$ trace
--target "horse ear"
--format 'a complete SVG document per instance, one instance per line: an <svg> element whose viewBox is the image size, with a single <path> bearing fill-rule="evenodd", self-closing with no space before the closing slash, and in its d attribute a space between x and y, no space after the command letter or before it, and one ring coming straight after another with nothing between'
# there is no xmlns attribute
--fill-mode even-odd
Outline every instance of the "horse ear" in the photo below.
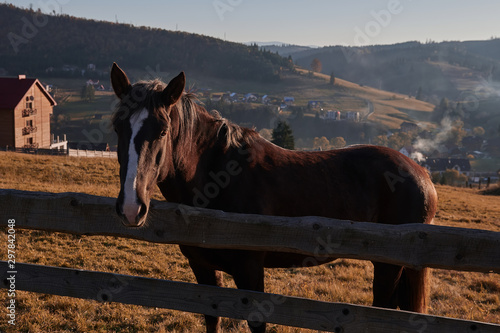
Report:
<svg viewBox="0 0 500 333"><path fill-rule="evenodd" d="M123 70L115 63L113 63L111 71L111 81L113 89L117 97L121 99L128 94L132 86L127 76Z"/></svg>
<svg viewBox="0 0 500 333"><path fill-rule="evenodd" d="M178 76L172 79L162 93L162 99L166 106L174 105L181 97L184 91L186 80L184 72L181 72Z"/></svg>

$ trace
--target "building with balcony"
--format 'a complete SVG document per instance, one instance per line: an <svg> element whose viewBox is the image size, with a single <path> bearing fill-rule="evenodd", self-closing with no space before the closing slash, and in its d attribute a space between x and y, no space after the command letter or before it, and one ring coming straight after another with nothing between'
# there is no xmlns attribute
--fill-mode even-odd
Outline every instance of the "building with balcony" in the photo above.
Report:
<svg viewBox="0 0 500 333"><path fill-rule="evenodd" d="M25 74L14 78L0 77L0 147L31 148L51 148L50 118L53 112L53 108L56 104L56 102L43 86L38 79L26 78Z"/></svg>

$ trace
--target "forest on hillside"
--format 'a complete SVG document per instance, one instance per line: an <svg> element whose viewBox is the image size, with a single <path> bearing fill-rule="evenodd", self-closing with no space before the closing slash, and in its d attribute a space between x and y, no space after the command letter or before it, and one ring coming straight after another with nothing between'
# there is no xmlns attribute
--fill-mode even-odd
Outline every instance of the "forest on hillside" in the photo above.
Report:
<svg viewBox="0 0 500 333"><path fill-rule="evenodd" d="M201 74L221 78L240 79L262 81L279 81L281 70L292 67L291 59L284 58L275 53L262 50L256 45L250 46L229 42L206 36L176 31L170 31L147 27L137 27L130 25L84 19L53 13L49 16L39 11L18 8L12 5L0 4L0 35L7 38L0 38L0 69L10 75L25 73L32 76L41 75L81 75L81 71L75 69L86 69L90 63L98 69L108 68L113 61L125 67L143 70L147 67L155 68L196 71ZM61 70L66 65L66 70Z"/></svg>
<svg viewBox="0 0 500 333"><path fill-rule="evenodd" d="M475 82L500 82L500 62L498 58L500 54L500 38L486 41L426 43L410 42L391 45L377 45L362 47L354 47L332 46L314 49L308 49L290 54L286 52L287 47L266 47L273 52L278 52L284 56L291 55L295 63L306 68L311 68L312 63L316 58L321 64L321 72L328 75L334 72L336 77L385 90L416 96L418 92L424 97L438 96L453 99L458 99L463 88L456 85L457 80ZM439 100L431 102L438 104Z"/></svg>

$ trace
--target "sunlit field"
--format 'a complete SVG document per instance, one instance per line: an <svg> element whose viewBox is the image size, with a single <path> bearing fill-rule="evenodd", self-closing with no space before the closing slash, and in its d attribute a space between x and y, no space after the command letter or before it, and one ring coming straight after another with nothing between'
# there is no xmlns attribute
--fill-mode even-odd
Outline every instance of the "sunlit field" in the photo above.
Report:
<svg viewBox="0 0 500 333"><path fill-rule="evenodd" d="M196 282L186 260L175 245L162 245L133 240L99 236L77 236L66 234L17 230L17 262L75 268L189 282ZM202 315L162 309L85 300L19 291L17 297L17 325L14 329L7 324L5 314L0 321L0 332L204 332L204 323ZM118 165L115 159L81 158L36 156L10 153L0 153L0 188L50 192L81 192L96 195L116 197L119 190ZM373 268L370 262L351 260L339 260L332 263L312 268L266 270L266 292L305 297L318 300L370 305L372 300L371 291ZM500 275L440 270L432 270L430 314L500 324ZM438 186L439 208L434 224L441 225L500 231L500 200L498 196L482 194L476 190ZM246 322L224 319L223 324L225 332L246 332ZM269 324L270 332L313 332L307 330ZM226 274L224 283L228 287L235 287L231 277ZM7 244L6 232L0 232L0 244ZM0 290L1 300L7 300L7 290ZM0 255L1 260L6 260L6 251L2 251Z"/></svg>

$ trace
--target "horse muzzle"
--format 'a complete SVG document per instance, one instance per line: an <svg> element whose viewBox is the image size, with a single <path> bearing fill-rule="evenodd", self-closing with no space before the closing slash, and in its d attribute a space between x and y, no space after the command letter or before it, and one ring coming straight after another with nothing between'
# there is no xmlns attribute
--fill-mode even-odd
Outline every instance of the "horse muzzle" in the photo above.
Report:
<svg viewBox="0 0 500 333"><path fill-rule="evenodd" d="M149 207L144 203L133 204L129 204L125 205L118 200L116 204L116 211L125 227L130 227L135 228L143 226L145 224Z"/></svg>

